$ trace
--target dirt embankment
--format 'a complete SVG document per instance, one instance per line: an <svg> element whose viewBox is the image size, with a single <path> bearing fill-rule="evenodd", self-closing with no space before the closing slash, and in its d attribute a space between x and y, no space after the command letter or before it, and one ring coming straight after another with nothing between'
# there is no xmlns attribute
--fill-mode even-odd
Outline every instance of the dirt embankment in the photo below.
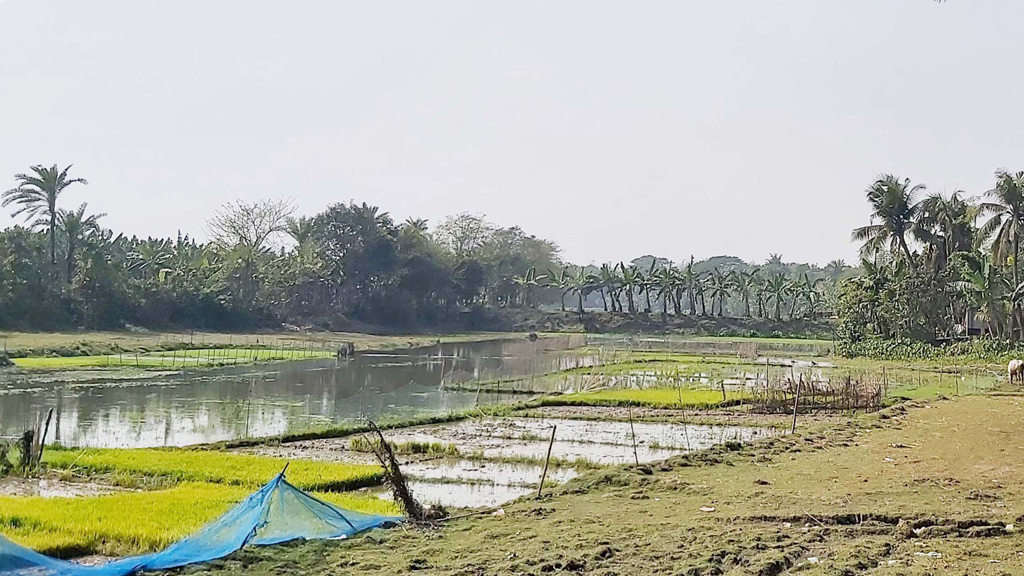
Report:
<svg viewBox="0 0 1024 576"><path fill-rule="evenodd" d="M602 469L581 477L544 500L525 499L504 507L500 514L460 519L433 529L415 527L376 534L345 545L326 542L246 550L203 571L258 576L287 572L309 574L405 574L415 572L452 575L543 574L754 574L774 576L795 571L808 574L1024 574L1018 531L1024 511L1024 448L1017 440L1022 422L1016 398L972 397L899 406L842 424L829 423L749 445L725 445L696 455L675 457L661 464Z"/></svg>

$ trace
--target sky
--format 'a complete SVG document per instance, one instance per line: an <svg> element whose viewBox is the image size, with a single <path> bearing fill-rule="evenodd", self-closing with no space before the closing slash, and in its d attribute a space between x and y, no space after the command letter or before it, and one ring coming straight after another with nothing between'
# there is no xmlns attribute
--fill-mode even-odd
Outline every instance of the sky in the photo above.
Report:
<svg viewBox="0 0 1024 576"><path fill-rule="evenodd" d="M399 220L421 216L436 225L448 215L467 211L557 242L574 263L617 261L651 253L678 261L727 254L758 262L777 252L787 261L826 263L834 258L857 260L850 229L869 223L864 191L879 173L894 173L941 193L962 189L975 196L991 188L995 169L1024 170L1023 2L1014 0L856 0L603 2L591 0L550 2L265 0L0 0L0 190L15 186L14 175L35 164L74 164L73 174L88 178L89 186L69 188L60 201L68 209L86 201L107 227L133 236L173 236L180 230L204 239L203 223L220 205L238 199L293 198L299 214L314 214L331 203L353 200L377 205ZM0 228L13 224L9 209L0 211Z"/></svg>

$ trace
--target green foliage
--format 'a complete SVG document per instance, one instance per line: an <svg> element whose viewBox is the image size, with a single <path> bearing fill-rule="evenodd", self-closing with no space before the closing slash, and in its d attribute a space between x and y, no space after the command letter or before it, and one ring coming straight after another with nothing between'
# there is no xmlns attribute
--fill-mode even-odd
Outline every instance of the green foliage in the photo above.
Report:
<svg viewBox="0 0 1024 576"><path fill-rule="evenodd" d="M837 340L836 353L844 357L853 358L859 357L892 360L923 360L948 358L964 361L976 360L985 361L1004 361L1016 358L1024 358L1024 342L990 338L981 338L958 341L942 345L937 345L907 338L886 338L871 337L856 341Z"/></svg>
<svg viewBox="0 0 1024 576"><path fill-rule="evenodd" d="M216 451L159 449L94 449L70 450L52 449L45 452L44 461L52 468L74 470L91 474L120 473L143 477L166 479L173 482L196 481L255 487L261 486L283 470L288 461L284 459ZM289 481L298 487L309 490L342 490L379 484L384 476L379 467L365 465L317 462L299 460L291 463L288 472Z"/></svg>

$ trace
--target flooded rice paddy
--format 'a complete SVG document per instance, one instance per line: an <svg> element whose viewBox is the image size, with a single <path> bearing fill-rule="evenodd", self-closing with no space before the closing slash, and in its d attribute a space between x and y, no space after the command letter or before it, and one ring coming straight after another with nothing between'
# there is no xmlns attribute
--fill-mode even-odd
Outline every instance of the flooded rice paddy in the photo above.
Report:
<svg viewBox="0 0 1024 576"><path fill-rule="evenodd" d="M397 446L421 443L455 447L455 456L404 456L403 470L415 495L425 503L454 507L471 507L493 506L538 490L553 427L556 439L551 446L551 460L557 464L548 471L546 483L563 483L575 477L583 470L600 466L656 462L678 454L702 450L727 442L747 442L769 437L777 433L773 428L637 422L633 423L616 421L509 417L473 419L439 425L422 426L390 431L385 436ZM306 441L247 449L251 453L297 459L332 461L370 462L372 457L350 449L351 438L337 438Z"/></svg>
<svg viewBox="0 0 1024 576"><path fill-rule="evenodd" d="M324 359L180 371L94 370L46 372L14 370L0 373L0 436L13 436L31 427L50 407L55 410L50 439L67 446L106 447L142 447L179 446L249 437L262 437L360 420L367 417L384 421L457 411L477 405L508 401L517 397L499 385L485 386L489 382L524 378L596 364L596 356L572 350L573 337L557 337L531 342L525 339L446 344L386 353L363 353L346 360Z"/></svg>

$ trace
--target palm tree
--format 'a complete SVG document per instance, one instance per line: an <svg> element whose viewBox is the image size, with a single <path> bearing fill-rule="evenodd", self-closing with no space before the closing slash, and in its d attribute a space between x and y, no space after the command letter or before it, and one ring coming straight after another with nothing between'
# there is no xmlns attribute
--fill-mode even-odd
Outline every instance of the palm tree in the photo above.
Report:
<svg viewBox="0 0 1024 576"><path fill-rule="evenodd" d="M403 229L411 233L426 234L428 231L428 220L426 219L408 217L403 224Z"/></svg>
<svg viewBox="0 0 1024 576"><path fill-rule="evenodd" d="M591 276L586 273L584 267L578 267L574 274L569 275L567 280L568 292L577 294L578 304L578 311L581 322L584 317L584 300L592 288L590 282Z"/></svg>
<svg viewBox="0 0 1024 576"><path fill-rule="evenodd" d="M534 288L538 287L546 279L545 275L537 276L535 266L530 266L523 276L514 275L512 279L518 290L520 302L523 307L529 307L530 303L530 297Z"/></svg>
<svg viewBox="0 0 1024 576"><path fill-rule="evenodd" d="M781 309L786 296L790 293L791 285L782 273L777 273L768 278L766 285L767 294L774 300L774 319L781 322Z"/></svg>
<svg viewBox="0 0 1024 576"><path fill-rule="evenodd" d="M636 315L636 308L634 298L634 292L641 284L642 280L642 276L638 268L634 265L627 266L621 261L619 267L621 275L623 289L626 293L629 314Z"/></svg>
<svg viewBox="0 0 1024 576"><path fill-rule="evenodd" d="M964 192L957 190L947 198L939 194L930 195L920 202L921 208L914 230L915 237L926 245L935 269L942 270L947 266L949 258L956 252L969 251L973 248L975 232L974 224L979 210L969 202L960 197Z"/></svg>
<svg viewBox="0 0 1024 576"><path fill-rule="evenodd" d="M608 299L605 294L611 298L611 312L621 311L621 303L618 303L618 291L620 288L622 280L618 274L616 267L603 264L596 277L595 285L599 287L605 312L608 312ZM619 310L615 310L618 304Z"/></svg>
<svg viewBox="0 0 1024 576"><path fill-rule="evenodd" d="M17 208L12 214L12 218L24 214L26 221L39 217L31 226L36 227L47 227L49 232L51 266L56 266L56 234L58 211L56 206L59 195L68 187L75 183L88 184L84 178L69 178L68 173L72 164L60 171L56 164L49 168L37 165L30 168L34 175L18 174L14 177L19 183L17 187L3 193L2 207L17 204Z"/></svg>
<svg viewBox="0 0 1024 576"><path fill-rule="evenodd" d="M154 278L161 279L168 270L165 266L174 254L167 240L160 240L148 239L147 241L139 243L132 252L128 254L128 260L132 263L128 266L130 270L142 270L144 279Z"/></svg>
<svg viewBox="0 0 1024 576"><path fill-rule="evenodd" d="M803 299L806 305L806 313L810 313L812 309L819 292L819 286L824 280L820 278L812 280L809 276L807 272L803 272L798 280L792 283L791 288L794 294L793 300L789 316L790 321L793 319L798 302Z"/></svg>
<svg viewBox="0 0 1024 576"><path fill-rule="evenodd" d="M832 286L835 287L838 285L839 278L847 267L845 261L841 259L837 259L830 262L826 265L824 269L830 280Z"/></svg>
<svg viewBox="0 0 1024 576"><path fill-rule="evenodd" d="M90 235L99 232L100 228L98 220L107 214L96 214L85 216L87 203L82 203L77 210L71 211L60 209L57 216L58 224L67 241L66 266L66 282L71 285L74 275L77 252L78 248L87 241Z"/></svg>
<svg viewBox="0 0 1024 576"><path fill-rule="evenodd" d="M673 294L677 286L677 279L673 267L669 266L663 266L654 272L652 276L653 284L657 291L657 298L660 298L662 303L662 318L667 317L667 312L668 302L672 299L674 304L676 313L678 314L678 306L673 299Z"/></svg>
<svg viewBox="0 0 1024 576"><path fill-rule="evenodd" d="M977 310L979 317L987 323L987 329L990 336L999 337L1006 331L1004 313L1002 302L1010 288L1003 277L998 272L998 268L994 266L990 257L984 256L977 258L970 256L964 259L964 265L960 266L962 279L954 283L954 288L967 298L968 309L965 314L965 328L967 327L971 309ZM1010 301L1014 299L1011 293Z"/></svg>
<svg viewBox="0 0 1024 576"><path fill-rule="evenodd" d="M730 274L724 273L718 268L714 268L710 273L709 282L709 291L712 301L712 314L714 314L715 299L717 299L719 304L718 313L719 317L723 316L725 299L731 296L732 283Z"/></svg>
<svg viewBox="0 0 1024 576"><path fill-rule="evenodd" d="M760 279L760 269L755 267L748 271L733 270L731 281L733 285L739 292L744 304L744 316L748 318L751 317L750 297L752 289L755 289Z"/></svg>
<svg viewBox="0 0 1024 576"><path fill-rule="evenodd" d="M1018 263L1021 231L1024 226L1024 172L1010 173L999 171L996 175L997 181L995 187L986 193L993 201L979 204L980 214L992 214L991 218L986 222L978 232L979 238L984 239L994 236L991 247L993 259L1001 264L1012 260L1012 271L1013 287L1020 284ZM1012 338L1019 323L1018 314L1019 308L1015 307L1011 312L1010 318L1009 335Z"/></svg>
<svg viewBox="0 0 1024 576"><path fill-rule="evenodd" d="M286 223L286 233L301 247L306 245L312 242L316 230L315 225L315 218L302 216L298 218L288 217Z"/></svg>
<svg viewBox="0 0 1024 576"><path fill-rule="evenodd" d="M873 211L872 220L877 219L880 223L870 225L855 229L852 234L852 240L863 242L862 253L868 255L875 254L889 244L891 252L900 251L910 263L914 261L906 240L906 235L911 231L920 209L920 204L915 202L916 196L926 189L924 185L911 186L910 179L901 180L895 176L886 174L881 176L867 189L866 194Z"/></svg>
<svg viewBox="0 0 1024 576"><path fill-rule="evenodd" d="M568 267L563 267L559 272L549 269L546 279L546 285L552 288L556 288L560 294L560 299L561 311L565 313L565 296L570 288L570 276L568 271Z"/></svg>
<svg viewBox="0 0 1024 576"><path fill-rule="evenodd" d="M992 214L991 218L982 226L978 233L979 237L985 239L995 235L992 244L992 253L995 260L1001 264L1009 261L1012 255L1012 265L1014 286L1019 283L1018 272L1018 262L1021 230L1024 225L1024 171L1013 174L1001 171L997 173L996 187L986 193L993 201L979 204L979 209L982 214Z"/></svg>
<svg viewBox="0 0 1024 576"><path fill-rule="evenodd" d="M690 309L691 316L696 316L696 288L699 282L699 274L695 271L694 264L694 258L691 256L690 262L685 266L680 275L681 282L685 285Z"/></svg>

